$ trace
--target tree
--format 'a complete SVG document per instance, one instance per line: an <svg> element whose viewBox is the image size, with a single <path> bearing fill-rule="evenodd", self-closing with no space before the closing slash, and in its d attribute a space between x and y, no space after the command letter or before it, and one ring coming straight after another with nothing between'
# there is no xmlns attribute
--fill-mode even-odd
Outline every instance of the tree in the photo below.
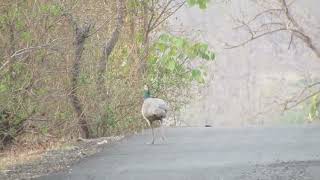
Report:
<svg viewBox="0 0 320 180"><path fill-rule="evenodd" d="M103 88L105 84L105 75L107 68L108 59L113 50L117 43L119 39L120 33L121 30L123 25L124 11L124 0L120 0L118 1L117 2L117 21L114 30L111 35L110 39L105 42L105 44L102 49L102 54L99 61L98 73L97 80L97 89L100 94L103 94Z"/></svg>
<svg viewBox="0 0 320 180"><path fill-rule="evenodd" d="M314 55L320 60L320 47L316 43L318 40L312 31L316 31L316 27L309 26L305 23L302 23L307 19L298 19L297 13L295 14L293 6L295 5L295 1L281 0L254 0L253 2L257 4L262 10L258 13L247 19L243 19L235 18L234 19L237 24L236 30L242 30L246 31L248 35L247 39L237 43L226 43L226 48L228 49L237 48L241 46L244 46L258 39L268 36L274 36L278 33L286 34L288 38L288 50L292 48L296 44L302 44L314 53ZM302 89L298 94L284 102L280 103L283 107L283 111L289 110L303 103L312 99L310 113L315 115L319 105L318 96L320 92L318 88L319 82L313 82ZM311 32L309 28L313 28Z"/></svg>
<svg viewBox="0 0 320 180"><path fill-rule="evenodd" d="M270 35L281 32L285 32L290 34L290 39L288 47L289 49L291 45L296 40L294 39L298 39L314 52L317 57L320 58L320 48L316 46L314 42L315 40L308 34L303 26L299 24L295 18L290 10L290 6L295 2L288 4L287 0L275 0L277 1L269 0L256 1L265 4L271 4L276 6L268 7L261 12L257 14L251 19L246 21L237 19L236 21L240 24L236 29L242 28L247 30L250 35L248 39L236 45L230 45L229 43L227 48L234 48L245 45L254 40L261 38L265 36ZM265 18L271 20L267 22L262 21L258 21L262 18Z"/></svg>
<svg viewBox="0 0 320 180"><path fill-rule="evenodd" d="M147 82L152 82L155 77L159 79L161 89L156 90L157 95L162 96L178 91L184 85L185 90L193 82L203 82L204 70L199 68L190 68L186 62L190 62L196 57L210 60L214 57L208 46L200 42L195 43L182 37L176 37L167 34L162 35L161 28L172 15L184 5L187 1L136 0L128 1L120 0L87 2L83 1L44 1L30 0L22 1L16 0L12 1L6 0L0 3L0 68L0 143L8 144L12 142L31 141L38 138L40 143L46 143L46 138L71 138L80 136L86 138L111 135L137 131L146 127L140 113L142 85ZM182 51L161 55L164 43L167 50L177 49ZM172 104L179 104L173 99Z"/></svg>
<svg viewBox="0 0 320 180"><path fill-rule="evenodd" d="M79 88L79 77L81 73L80 67L82 63L82 57L84 49L85 42L88 37L93 25L92 22L86 22L81 25L76 21L72 15L68 14L67 13L67 17L74 30L74 40L75 56L71 72L71 91L69 95L72 104L75 111L77 115L79 128L80 128L80 136L83 138L89 138L90 136L89 127L87 121L86 116L84 112L82 102L80 101L77 89Z"/></svg>

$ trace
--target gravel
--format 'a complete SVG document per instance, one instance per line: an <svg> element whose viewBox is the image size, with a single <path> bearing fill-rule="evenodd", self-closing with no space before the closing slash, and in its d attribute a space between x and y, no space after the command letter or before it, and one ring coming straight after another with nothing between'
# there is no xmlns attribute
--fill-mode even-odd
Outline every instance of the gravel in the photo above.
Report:
<svg viewBox="0 0 320 180"><path fill-rule="evenodd" d="M48 151L41 155L41 158L27 163L10 167L6 170L0 171L0 179L2 180L6 179L10 180L21 179L30 179L35 178L40 176L65 170L80 160L101 151L105 144L109 144L122 139L124 136L118 136L116 137L106 137L95 139L88 139L90 140L81 139L73 144L69 144L68 148L56 150L52 150Z"/></svg>

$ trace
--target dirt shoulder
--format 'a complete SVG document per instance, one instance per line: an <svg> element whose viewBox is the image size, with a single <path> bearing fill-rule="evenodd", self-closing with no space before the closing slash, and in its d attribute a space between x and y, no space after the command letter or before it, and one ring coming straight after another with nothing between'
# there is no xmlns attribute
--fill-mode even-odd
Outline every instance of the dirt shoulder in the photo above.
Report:
<svg viewBox="0 0 320 180"><path fill-rule="evenodd" d="M47 174L52 173L63 170L69 167L73 164L77 162L81 159L92 155L98 152L102 149L103 145L112 143L121 140L125 136L117 136L113 137L106 137L95 139L86 140L82 139L76 142L65 145L60 148L53 150L49 150L37 155L37 157L26 161L21 164L11 166L0 170L0 179L9 179L7 180L16 179L29 179L41 176Z"/></svg>

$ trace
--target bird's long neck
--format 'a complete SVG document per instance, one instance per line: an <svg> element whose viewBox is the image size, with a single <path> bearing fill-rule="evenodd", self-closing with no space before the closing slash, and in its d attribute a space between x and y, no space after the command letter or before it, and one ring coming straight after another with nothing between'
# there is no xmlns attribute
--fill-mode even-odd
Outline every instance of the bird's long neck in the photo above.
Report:
<svg viewBox="0 0 320 180"><path fill-rule="evenodd" d="M150 91L148 90L144 90L144 99L150 98L151 96Z"/></svg>

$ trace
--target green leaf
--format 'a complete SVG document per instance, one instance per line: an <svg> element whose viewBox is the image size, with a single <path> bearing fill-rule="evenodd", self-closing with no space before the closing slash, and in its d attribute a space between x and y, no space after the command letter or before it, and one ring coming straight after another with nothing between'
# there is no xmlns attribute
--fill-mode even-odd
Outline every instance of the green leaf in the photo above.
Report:
<svg viewBox="0 0 320 180"><path fill-rule="evenodd" d="M157 43L156 46L157 49L162 52L166 52L165 51L167 48L166 44L162 43Z"/></svg>
<svg viewBox="0 0 320 180"><path fill-rule="evenodd" d="M193 69L191 73L192 75L192 79L195 80L200 83L204 83L204 79L202 75L202 72L198 69Z"/></svg>
<svg viewBox="0 0 320 180"><path fill-rule="evenodd" d="M15 25L17 29L18 30L22 30L24 28L24 24L21 19L16 19L15 21Z"/></svg>
<svg viewBox="0 0 320 180"><path fill-rule="evenodd" d="M170 60L168 64L168 68L170 71L174 71L176 67L176 63L172 60L171 61Z"/></svg>
<svg viewBox="0 0 320 180"><path fill-rule="evenodd" d="M42 134L47 134L49 129L47 128L49 127L42 127L40 130Z"/></svg>
<svg viewBox="0 0 320 180"><path fill-rule="evenodd" d="M149 61L151 64L155 64L157 61L157 57L155 56L151 56L149 57Z"/></svg>
<svg viewBox="0 0 320 180"><path fill-rule="evenodd" d="M50 13L54 16L59 16L62 12L62 8L60 6L56 5L52 5L50 8Z"/></svg>
<svg viewBox="0 0 320 180"><path fill-rule="evenodd" d="M320 104L319 103L319 95L314 95L311 99L311 105L309 115L310 120L314 120L315 118L319 117L319 114L318 109Z"/></svg>
<svg viewBox="0 0 320 180"><path fill-rule="evenodd" d="M26 42L30 42L32 39L31 33L26 31L24 32L22 32L21 35L21 39Z"/></svg>
<svg viewBox="0 0 320 180"><path fill-rule="evenodd" d="M142 43L144 41L144 37L143 33L137 33L136 37L135 38L138 43Z"/></svg>
<svg viewBox="0 0 320 180"><path fill-rule="evenodd" d="M199 77L197 76L201 76L201 71L198 69L194 69L191 71L192 75L192 77L195 79Z"/></svg>
<svg viewBox="0 0 320 180"><path fill-rule="evenodd" d="M5 25L7 17L3 15L0 15L0 26L1 26Z"/></svg>
<svg viewBox="0 0 320 180"><path fill-rule="evenodd" d="M209 2L209 0L187 0L188 5L193 6L198 5L200 9L206 9Z"/></svg>
<svg viewBox="0 0 320 180"><path fill-rule="evenodd" d="M176 38L175 41L175 45L180 48L183 48L185 44L185 40L182 38Z"/></svg>
<svg viewBox="0 0 320 180"><path fill-rule="evenodd" d="M153 88L155 92L161 89L160 87L169 86L169 87L176 86L183 87L181 86L187 87L193 81L200 83L204 83L204 73L200 69L203 67L199 66L190 71L187 66L187 64L191 64L193 60L210 60L214 58L214 53L210 51L208 44L200 42L194 42L184 37L174 36L170 34L161 34L151 47L148 62L148 71L147 80L151 84L153 84Z"/></svg>
<svg viewBox="0 0 320 180"><path fill-rule="evenodd" d="M215 54L212 52L208 52L209 60L214 60L215 58Z"/></svg>
<svg viewBox="0 0 320 180"><path fill-rule="evenodd" d="M7 91L7 86L3 84L0 84L0 92L2 93L6 91Z"/></svg>

